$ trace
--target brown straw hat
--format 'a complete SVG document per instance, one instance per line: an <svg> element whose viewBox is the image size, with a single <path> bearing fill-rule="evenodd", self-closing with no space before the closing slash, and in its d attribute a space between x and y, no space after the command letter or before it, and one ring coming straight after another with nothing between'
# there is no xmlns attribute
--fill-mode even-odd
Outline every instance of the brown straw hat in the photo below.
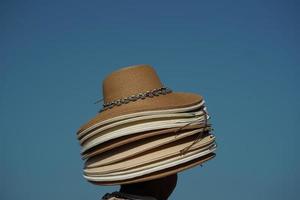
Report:
<svg viewBox="0 0 300 200"><path fill-rule="evenodd" d="M176 173L203 163L213 158L216 150L215 136L211 134L212 129L203 97L198 94L182 92L175 92L163 85L153 67L144 64L125 67L113 72L106 77L103 82L103 106L99 113L89 121L80 127L77 133L77 137L82 148L81 152L82 158L86 160L84 168L84 177L89 181L95 184L108 185L131 183L154 179Z"/></svg>
<svg viewBox="0 0 300 200"><path fill-rule="evenodd" d="M169 90L164 90L162 89L156 93L162 92L159 94L152 94L150 92L156 89L164 88L164 86L160 80L155 70L149 65L135 65L133 66L125 67L113 72L104 79L103 84L103 99L107 109L101 112L81 127L77 134L79 134L98 124L105 123L106 120L111 120L116 117L139 112L166 109L177 108L190 106L201 102L203 98L199 94L180 92L169 92ZM123 101L122 105L119 100L127 97L129 97ZM142 96L138 99L134 96L139 94ZM149 94L144 98L144 94ZM167 94L163 95L166 91Z"/></svg>

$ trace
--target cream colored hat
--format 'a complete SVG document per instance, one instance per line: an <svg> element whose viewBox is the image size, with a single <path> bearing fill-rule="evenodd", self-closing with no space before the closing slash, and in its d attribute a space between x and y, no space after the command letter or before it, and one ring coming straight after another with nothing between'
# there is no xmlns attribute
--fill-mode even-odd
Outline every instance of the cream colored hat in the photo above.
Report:
<svg viewBox="0 0 300 200"><path fill-rule="evenodd" d="M212 127L209 121L210 117L207 112L203 98L198 94L182 92L175 92L163 85L153 67L149 65L135 65L133 66L125 67L113 72L106 77L103 82L103 107L98 114L80 128L77 133L77 137L82 148L81 153L83 159L86 159L84 169L84 177L89 181L96 184L109 185L131 183L154 179L172 174L206 162L215 156L216 145L215 140L215 136L211 134Z"/></svg>

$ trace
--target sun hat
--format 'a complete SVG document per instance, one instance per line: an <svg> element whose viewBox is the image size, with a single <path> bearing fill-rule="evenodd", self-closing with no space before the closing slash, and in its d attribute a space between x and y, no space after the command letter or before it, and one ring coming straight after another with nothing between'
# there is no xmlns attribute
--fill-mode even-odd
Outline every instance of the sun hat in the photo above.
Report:
<svg viewBox="0 0 300 200"><path fill-rule="evenodd" d="M196 136L192 135L193 136L186 137L173 143L169 143L159 148L155 148L155 149L151 151L147 151L141 155L137 156L133 156L123 155L128 157L121 162L115 162L111 164L103 163L101 158L96 158L88 163L86 165L86 169L84 170L87 175L98 174L100 175L99 171L101 171L101 174L105 174L102 176L107 176L107 174L111 175L111 173L115 172L119 172L116 174L124 174L124 170L130 169L134 169L135 172L137 167L144 166L144 168L152 168L152 170L154 166L160 166L161 168L161 163L158 164L157 161L162 161L160 160L166 161L166 158L174 159L174 156L182 157L178 153L178 149L182 149L187 146L194 142ZM214 138L210 136L207 136L199 142L191 147L191 150L201 150L202 151L208 149L214 145L213 140ZM129 149L132 145L127 145ZM143 164L147 163L147 165Z"/></svg>
<svg viewBox="0 0 300 200"><path fill-rule="evenodd" d="M77 138L81 146L81 153L82 159L86 159L85 163L83 176L89 181L95 184L108 185L131 183L154 179L176 173L203 163L213 158L215 155L216 146L215 137L211 132L213 130L209 121L210 117L207 111L203 97L199 94L183 92L175 92L163 85L154 68L149 65L144 64L125 67L119 69L106 76L103 82L103 106L97 115L80 127L77 133Z"/></svg>
<svg viewBox="0 0 300 200"><path fill-rule="evenodd" d="M184 134L182 133L188 132L186 131L191 130L199 128L205 128L205 130L209 129L209 130L213 129L209 125L205 126L196 124L197 125L191 125L183 127L182 126L180 131L178 128L159 129L160 130L154 131L145 131L140 133L132 134L127 136L119 137L115 139L105 142L101 144L101 148L92 148L88 150L84 153L82 153L82 158L84 159L89 158L93 156L98 155L106 151L124 146L129 143L137 141L141 142L144 138L149 138L149 144L151 140L151 139L155 138L156 140L155 136L158 136L172 134L172 135L177 134L179 136L183 136ZM179 137L174 137L174 136L170 138L174 140L181 138ZM159 144L164 144L162 140L158 140ZM150 147L155 147L155 145L154 145Z"/></svg>

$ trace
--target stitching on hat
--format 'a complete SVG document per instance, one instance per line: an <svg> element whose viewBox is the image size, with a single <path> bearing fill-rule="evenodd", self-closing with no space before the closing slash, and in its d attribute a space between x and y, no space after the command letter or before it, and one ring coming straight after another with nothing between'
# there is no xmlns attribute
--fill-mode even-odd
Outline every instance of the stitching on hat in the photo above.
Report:
<svg viewBox="0 0 300 200"><path fill-rule="evenodd" d="M173 91L169 88L165 87L161 87L161 88L154 89L149 91L143 92L136 94L134 94L124 98L117 99L113 101L105 103L103 103L103 108L99 110L99 113L105 110L110 109L116 106L120 106L120 105L129 103L130 102L135 101L139 99L153 98L153 97L161 95L165 95L172 92ZM94 103L97 103L103 100L104 99L101 99Z"/></svg>

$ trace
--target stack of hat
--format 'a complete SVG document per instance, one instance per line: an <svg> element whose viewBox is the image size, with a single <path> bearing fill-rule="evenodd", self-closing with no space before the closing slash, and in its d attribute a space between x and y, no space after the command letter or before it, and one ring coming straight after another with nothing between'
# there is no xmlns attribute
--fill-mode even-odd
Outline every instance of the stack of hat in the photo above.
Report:
<svg viewBox="0 0 300 200"><path fill-rule="evenodd" d="M103 98L104 102L103 107L96 116L80 128L77 134L78 139L82 148L81 152L82 158L86 160L84 168L84 177L89 181L96 184L107 185L111 185L133 183L155 179L173 174L203 163L214 157L216 148L215 136L211 133L212 129L203 97L195 93L173 92L170 88L164 87L154 69L149 65L136 65L119 69L107 76L103 82Z"/></svg>

